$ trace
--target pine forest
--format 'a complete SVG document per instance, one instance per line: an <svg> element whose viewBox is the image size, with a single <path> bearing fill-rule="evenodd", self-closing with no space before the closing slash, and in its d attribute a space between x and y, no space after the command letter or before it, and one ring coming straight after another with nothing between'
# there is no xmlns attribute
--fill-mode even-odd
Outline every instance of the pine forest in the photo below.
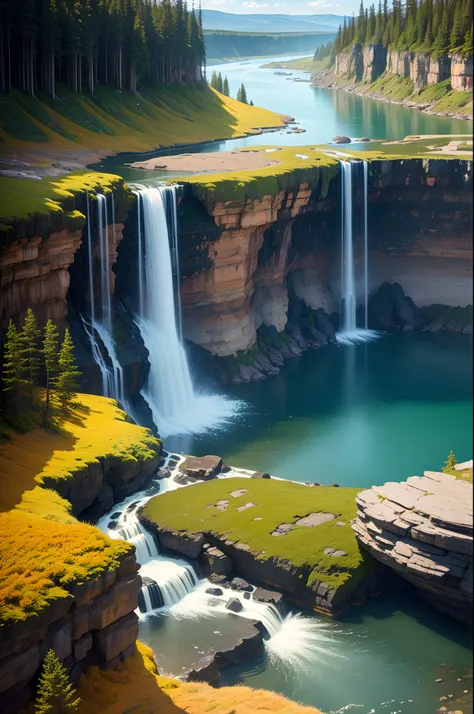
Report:
<svg viewBox="0 0 474 714"><path fill-rule="evenodd" d="M135 91L139 86L199 81L205 60L205 51L200 12L195 12L188 8L185 0L72 0L0 0L0 91L4 92L19 89L34 97L40 91L55 98L57 84L61 82L77 93L86 93L93 97L97 83Z"/></svg>

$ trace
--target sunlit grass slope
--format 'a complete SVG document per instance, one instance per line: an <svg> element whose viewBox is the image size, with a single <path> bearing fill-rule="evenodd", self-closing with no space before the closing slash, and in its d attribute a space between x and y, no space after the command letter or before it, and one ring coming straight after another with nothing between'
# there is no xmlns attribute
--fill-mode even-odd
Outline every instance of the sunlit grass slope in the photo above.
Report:
<svg viewBox="0 0 474 714"><path fill-rule="evenodd" d="M163 528L190 533L203 532L248 545L250 549L261 560L274 558L290 562L298 567L309 566L311 571L308 577L308 585L316 578L337 588L348 580L365 561L350 524L357 512L355 500L358 488L311 487L287 481L273 480L243 479L235 478L208 482L166 493L149 501L142 514ZM314 527L295 526L288 534L280 538L270 535L280 524L293 524L300 518L319 512L330 513L338 516L332 520ZM348 556L335 558L323 552L328 548L345 551ZM223 511L211 506L221 500L229 500L229 506ZM241 511L236 509L249 502L255 503L254 507ZM229 495L240 489L246 489L241 497L235 498Z"/></svg>
<svg viewBox="0 0 474 714"><path fill-rule="evenodd" d="M283 125L281 116L264 109L243 104L218 93L204 84L194 85L176 85L151 89L144 94L136 94L127 90L118 91L109 87L97 87L96 98L76 95L65 87L59 87L56 100L41 94L35 99L16 91L0 98L0 145L29 149L93 149L114 152L140 152L166 146L229 138L254 133L260 129Z"/></svg>
<svg viewBox="0 0 474 714"><path fill-rule="evenodd" d="M55 221L54 230L58 230L63 227L69 230L76 230L84 227L86 220L86 216L74 208L74 199L87 191L91 194L91 198L95 197L96 192L108 193L123 185L123 180L120 176L83 170L74 172L59 178L35 180L24 178L13 178L0 176L0 231L7 231L9 226L16 221L29 221L35 216L37 220L44 216L54 216ZM42 232L39 225L38 230Z"/></svg>
<svg viewBox="0 0 474 714"><path fill-rule="evenodd" d="M117 670L103 671L94 666L82 677L78 690L81 701L77 714L122 714L129 713L137 714L203 714L212 712L214 714L319 714L316 709L300 705L272 692L257 690L239 686L215 689L206 684L194 683L184 683L158 675L151 650L141 643L137 643L137 650L133 658L127 659Z"/></svg>
<svg viewBox="0 0 474 714"><path fill-rule="evenodd" d="M61 430L54 433L38 428L26 434L10 433L8 439L0 444L0 561L0 624L24 620L36 614L56 600L71 597L69 590L74 583L95 579L102 573L117 566L121 556L130 551L131 545L121 541L111 540L94 527L77 521L71 514L71 504L52 489L59 480L77 478L101 458L117 459L124 464L156 458L156 447L160 444L148 430L128 422L125 415L113 400L90 395L79 395L79 407L61 424Z"/></svg>

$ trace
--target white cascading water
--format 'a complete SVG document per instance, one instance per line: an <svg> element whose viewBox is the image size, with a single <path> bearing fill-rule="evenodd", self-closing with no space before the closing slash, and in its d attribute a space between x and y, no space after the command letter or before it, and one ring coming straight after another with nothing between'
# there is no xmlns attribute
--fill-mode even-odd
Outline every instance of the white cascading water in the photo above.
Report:
<svg viewBox="0 0 474 714"><path fill-rule="evenodd" d="M107 197L99 193L97 201L99 243L100 304L98 319L95 301L93 259L93 246L91 226L90 197L87 193L87 231L90 319L81 318L90 342L92 355L100 370L103 396L110 397L124 403L124 391L123 370L117 357L114 340L112 336L112 313L110 287L110 262ZM113 193L111 196L111 223L115 226L115 205Z"/></svg>
<svg viewBox="0 0 474 714"><path fill-rule="evenodd" d="M331 656L331 643L333 639L328 631L329 623L292 613L283 616L274 605L262 603L245 597L244 593L220 586L223 594L216 597L205 592L211 585L207 579L201 577L191 564L183 560L160 554L155 539L143 527L137 517L138 511L147 501L158 493L182 487L173 480L174 472L171 477L156 483L156 488L129 497L101 519L96 525L110 537L116 539L121 538L134 544L143 584L139 598L138 616L143 620L156 613L181 620L211 617L217 613L261 621L269 636L265 644L269 656L280 660L291 668L314 666L318 655ZM225 605L230 597L239 599L242 604L242 612L230 614ZM252 475L241 470L229 474L225 477Z"/></svg>
<svg viewBox="0 0 474 714"><path fill-rule="evenodd" d="M341 272L341 321L342 329L337 335L338 342L342 344L353 344L370 341L378 338L378 332L368 329L368 163L364 161L341 161ZM353 200L353 178L361 164L363 169L363 223L364 245L364 328L357 327L357 290L354 234L353 225L354 221Z"/></svg>
<svg viewBox="0 0 474 714"><path fill-rule="evenodd" d="M137 186L135 192L138 197L138 219L139 253L145 265L139 264L139 290L143 291L139 298L140 314L136 319L149 355L150 369L147 384L141 393L151 410L155 424L163 437L178 434L199 433L227 422L237 409L238 403L221 396L197 394L194 390L185 352L179 336L180 304L180 293L178 289L176 308L173 282L172 259L172 249L175 255L176 272L179 277L177 213L177 187L151 187ZM142 220L143 224L144 252L141 245ZM168 223L168 208L171 215L170 227Z"/></svg>

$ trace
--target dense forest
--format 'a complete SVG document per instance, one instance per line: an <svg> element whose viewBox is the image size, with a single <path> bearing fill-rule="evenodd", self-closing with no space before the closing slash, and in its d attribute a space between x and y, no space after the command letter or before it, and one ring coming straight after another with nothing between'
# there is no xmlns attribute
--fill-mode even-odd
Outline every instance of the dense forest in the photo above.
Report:
<svg viewBox="0 0 474 714"><path fill-rule="evenodd" d="M185 0L22 0L0 0L0 91L7 92L14 88L23 90L32 96L40 90L54 97L57 83L62 81L75 92L93 95L97 83L110 84L120 89L125 88L136 91L138 84L168 84L172 82L195 81L201 79L201 68L205 62L205 50L200 11L189 10Z"/></svg>
<svg viewBox="0 0 474 714"><path fill-rule="evenodd" d="M361 2L358 16L340 27L333 48L334 55L356 43L368 44L379 43L394 50L405 51L431 52L435 57L449 53L472 56L472 27L473 17L471 0L406 0L405 5L399 0L394 0L389 10L387 0L380 0L377 9L373 3L367 10Z"/></svg>
<svg viewBox="0 0 474 714"><path fill-rule="evenodd" d="M285 33L277 34L228 32L222 31L204 31L207 58L212 59L239 57L275 56L287 53L313 52L315 47L334 39L336 33Z"/></svg>

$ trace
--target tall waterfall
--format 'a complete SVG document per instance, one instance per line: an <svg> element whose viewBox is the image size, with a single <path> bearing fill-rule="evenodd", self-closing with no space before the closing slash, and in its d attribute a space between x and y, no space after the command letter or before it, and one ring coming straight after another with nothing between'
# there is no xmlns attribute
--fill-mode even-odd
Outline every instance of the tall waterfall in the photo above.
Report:
<svg viewBox="0 0 474 714"><path fill-rule="evenodd" d="M369 282L368 247L368 161L341 161L341 313L341 330L336 337L341 344L352 344L377 339L379 334L375 331L368 329L368 304ZM356 251L354 233L354 202L353 197L355 180L362 173L363 185L362 189L363 200L362 212L363 256L363 293L364 323L363 327L357 325L357 291L356 268Z"/></svg>
<svg viewBox="0 0 474 714"><path fill-rule="evenodd" d="M151 410L155 424L162 436L202 432L225 421L235 413L237 403L218 396L197 394L194 389L185 352L180 339L181 299L179 280L179 255L177 209L177 187L150 187L138 186L135 191L137 195L139 255L138 275L139 297L138 302L140 313L137 320L149 357L150 369L147 384L142 393ZM177 278L176 302L173 280L173 261Z"/></svg>
<svg viewBox="0 0 474 714"><path fill-rule="evenodd" d="M112 313L110 275L109 216L106 195L97 194L97 217L99 256L99 304L96 306L96 293L94 289L94 245L92 235L92 218L90 197L87 193L87 235L90 319L82 318L85 331L89 338L93 358L100 370L103 395L124 402L124 392L123 371L117 356L112 331ZM113 194L111 194L111 213L110 217L113 225L115 221L115 206Z"/></svg>

